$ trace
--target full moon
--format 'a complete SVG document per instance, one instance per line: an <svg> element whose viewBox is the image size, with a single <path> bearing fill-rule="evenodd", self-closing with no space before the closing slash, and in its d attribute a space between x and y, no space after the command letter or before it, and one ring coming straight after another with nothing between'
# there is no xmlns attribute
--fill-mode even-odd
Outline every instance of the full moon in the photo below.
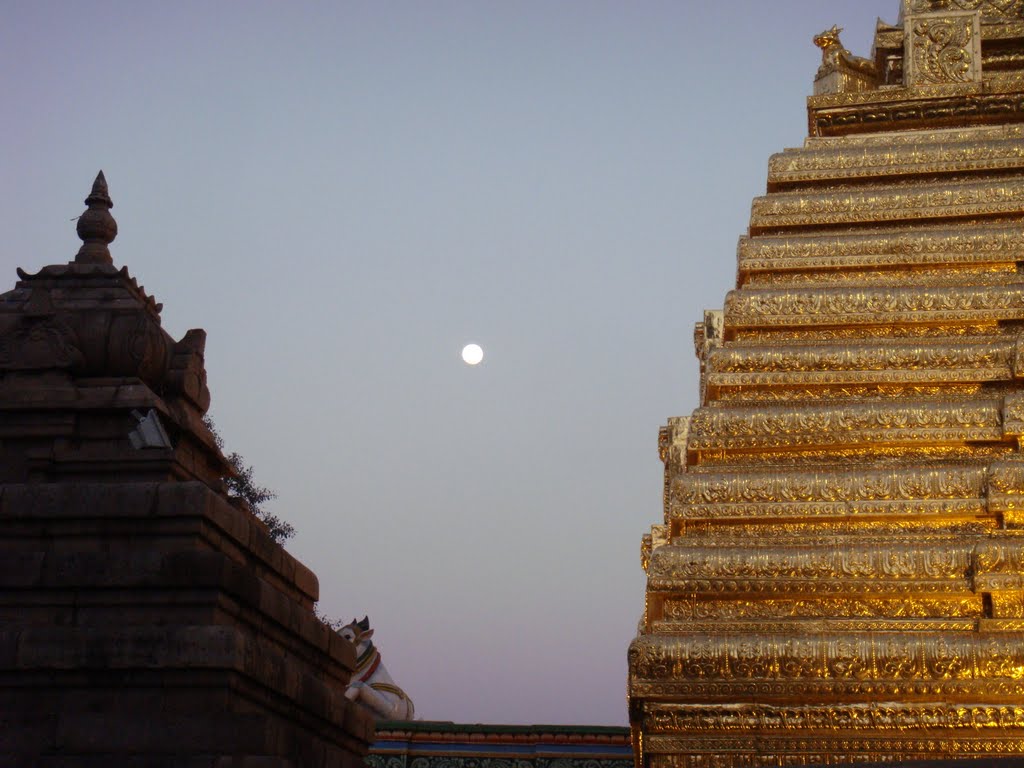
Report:
<svg viewBox="0 0 1024 768"><path fill-rule="evenodd" d="M479 364L483 358L483 349L477 344L473 343L465 346L462 350L461 356L465 363L472 366Z"/></svg>

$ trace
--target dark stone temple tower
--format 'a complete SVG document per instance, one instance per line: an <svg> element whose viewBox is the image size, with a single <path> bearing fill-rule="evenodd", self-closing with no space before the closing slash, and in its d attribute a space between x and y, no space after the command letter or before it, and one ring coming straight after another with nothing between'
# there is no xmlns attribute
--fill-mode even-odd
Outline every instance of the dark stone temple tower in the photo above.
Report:
<svg viewBox="0 0 1024 768"><path fill-rule="evenodd" d="M225 494L222 478L232 472L202 420L210 401L204 365L205 332L193 329L177 342L160 326L160 306L123 269L114 268L108 247L118 233L103 173L97 178L77 227L83 245L73 261L28 274L20 270L16 288L0 296L0 765L9 768L116 766L195 768L353 768L361 764L374 734L371 719L343 696L355 662L353 648L313 615L319 587L315 575L276 544L249 510Z"/></svg>

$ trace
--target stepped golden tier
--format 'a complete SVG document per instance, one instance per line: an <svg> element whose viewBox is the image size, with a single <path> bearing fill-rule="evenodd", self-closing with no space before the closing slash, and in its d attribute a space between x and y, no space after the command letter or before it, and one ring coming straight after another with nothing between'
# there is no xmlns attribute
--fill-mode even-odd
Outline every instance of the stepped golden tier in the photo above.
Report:
<svg viewBox="0 0 1024 768"><path fill-rule="evenodd" d="M871 58L859 58L843 48L837 27L815 37L823 58L808 105L810 136L803 146L771 157L766 194L753 202L749 233L739 241L737 287L696 327L695 344L701 367L701 406L689 417L671 418L659 437L665 468L664 521L642 540L642 561L648 577L645 614L629 653L630 720L639 768L817 765L1024 754L1024 274L1024 0L904 0L896 24L879 23Z"/></svg>

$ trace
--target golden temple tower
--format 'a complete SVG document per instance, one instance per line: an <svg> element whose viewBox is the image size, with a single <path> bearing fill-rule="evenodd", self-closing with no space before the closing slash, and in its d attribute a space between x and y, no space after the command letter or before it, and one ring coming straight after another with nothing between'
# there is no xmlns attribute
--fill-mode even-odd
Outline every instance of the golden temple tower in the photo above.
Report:
<svg viewBox="0 0 1024 768"><path fill-rule="evenodd" d="M843 48L836 27L814 38L824 57L808 104L810 135L803 146L771 157L766 195L753 201L749 233L739 241L737 282L720 311L707 311L694 336L701 367L701 405L690 417L670 419L659 438L666 479L664 521L643 539L643 562L648 578L645 613L629 654L630 716L639 768L817 765L956 757L1024 755L1024 212L1024 0L904 0L896 25L878 24L872 58L860 59Z"/></svg>

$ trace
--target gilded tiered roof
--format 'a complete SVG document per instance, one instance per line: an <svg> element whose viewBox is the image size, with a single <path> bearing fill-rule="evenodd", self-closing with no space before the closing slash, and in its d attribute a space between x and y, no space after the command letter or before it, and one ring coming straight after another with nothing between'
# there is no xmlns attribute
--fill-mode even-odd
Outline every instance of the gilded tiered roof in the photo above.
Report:
<svg viewBox="0 0 1024 768"><path fill-rule="evenodd" d="M658 441L665 468L664 519L643 541L643 562L648 578L645 614L630 653L630 719L640 768L677 768L803 765L1024 754L1024 274L1024 0L904 0L896 24L879 23L871 57L858 57L843 48L838 27L814 37L823 58L808 105L810 135L803 146L771 157L766 194L753 201L749 233L739 241L737 287L696 326L695 343L701 366L701 405L691 416L670 419Z"/></svg>

